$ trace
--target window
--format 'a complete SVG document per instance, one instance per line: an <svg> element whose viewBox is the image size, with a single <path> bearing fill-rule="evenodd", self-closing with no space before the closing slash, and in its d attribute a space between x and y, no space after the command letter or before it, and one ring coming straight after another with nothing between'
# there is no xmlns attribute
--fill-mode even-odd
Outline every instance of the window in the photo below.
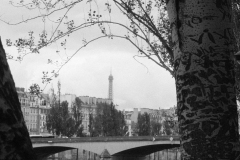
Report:
<svg viewBox="0 0 240 160"><path fill-rule="evenodd" d="M45 107L46 103L46 100L43 100L42 102L42 106L43 104Z"/></svg>

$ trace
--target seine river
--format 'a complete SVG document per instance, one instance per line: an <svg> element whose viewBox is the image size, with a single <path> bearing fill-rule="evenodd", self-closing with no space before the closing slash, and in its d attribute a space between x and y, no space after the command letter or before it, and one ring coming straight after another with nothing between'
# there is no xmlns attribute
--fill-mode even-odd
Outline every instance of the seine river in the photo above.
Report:
<svg viewBox="0 0 240 160"><path fill-rule="evenodd" d="M59 153L54 155L47 158L47 160L101 160L99 155L96 154L88 151L82 150L84 151L78 151L78 154L76 149L72 149L74 150L70 150ZM122 157L118 159L125 160L180 160L180 152L178 148L175 149L170 149L157 152L151 154L144 157L135 157L137 156L129 157ZM107 160L115 160L115 158L111 158Z"/></svg>

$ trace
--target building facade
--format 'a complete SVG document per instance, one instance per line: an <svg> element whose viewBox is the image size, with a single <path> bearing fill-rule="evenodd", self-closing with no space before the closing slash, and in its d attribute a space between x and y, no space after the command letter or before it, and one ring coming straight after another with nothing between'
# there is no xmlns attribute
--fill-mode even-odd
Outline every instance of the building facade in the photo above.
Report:
<svg viewBox="0 0 240 160"><path fill-rule="evenodd" d="M95 117L97 108L97 105L85 104L84 104L82 106L82 121L83 133L87 134L85 135L90 135L89 128L90 120L90 116Z"/></svg>
<svg viewBox="0 0 240 160"><path fill-rule="evenodd" d="M133 132L135 132L136 125L138 121L138 116L139 112L141 114L148 113L150 116L150 122L154 121L155 122L163 124L164 122L169 120L169 117L173 117L173 121L176 122L178 121L176 114L176 106L173 107L168 109L158 109L160 110L155 109L143 108L137 109L139 108L134 108L133 111L124 111L124 115L126 124L128 128L127 134L130 136L137 134ZM164 133L164 126L162 125L161 129L161 133Z"/></svg>
<svg viewBox="0 0 240 160"><path fill-rule="evenodd" d="M78 96L82 103L81 108L82 121L83 133L86 133L84 134L88 135L90 134L89 129L90 119L90 115L92 115L94 117L96 114L97 104L100 103L104 103L111 104L111 100L103 98L99 98L86 96ZM75 98L76 100L77 96L73 94L65 94L60 96L60 100L61 102L66 101L68 102L68 108L70 113L72 112L72 108L75 103Z"/></svg>
<svg viewBox="0 0 240 160"><path fill-rule="evenodd" d="M30 135L41 134L48 134L48 132L46 126L46 117L49 112L50 108L49 97L47 94L42 94L38 97L35 95L31 95L30 93L26 92L24 88L22 88L16 87L17 93L18 93L19 101L21 105L21 109L23 114L26 125Z"/></svg>
<svg viewBox="0 0 240 160"><path fill-rule="evenodd" d="M100 98L85 96L79 96L79 99L83 102L82 107L82 111L81 109L82 115L82 120L83 130L84 128L83 133L87 134L85 135L90 135L89 128L90 120L90 116L91 114L94 118L95 117L97 108L97 104L100 103L104 103L111 104L112 101L109 99L104 98Z"/></svg>

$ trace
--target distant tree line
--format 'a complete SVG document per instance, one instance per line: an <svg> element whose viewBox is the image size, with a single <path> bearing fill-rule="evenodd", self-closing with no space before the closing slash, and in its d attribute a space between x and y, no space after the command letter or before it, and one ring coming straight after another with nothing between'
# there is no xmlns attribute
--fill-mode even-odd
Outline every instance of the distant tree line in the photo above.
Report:
<svg viewBox="0 0 240 160"><path fill-rule="evenodd" d="M47 120L46 124L48 131L56 135L71 137L75 135L78 137L82 137L87 135L83 131L82 120L83 118L81 110L82 110L82 103L80 99L76 98L70 113L67 101L64 101L59 104L58 102L51 105L50 113L47 116ZM122 136L126 134L127 128L125 122L123 112L116 110L114 104L101 103L97 104L96 114L89 112L89 121L88 130L90 134L89 136L93 137L100 136Z"/></svg>
<svg viewBox="0 0 240 160"><path fill-rule="evenodd" d="M82 118L83 120L82 111L82 101L77 97L74 102L72 107L69 111L68 102L66 101L59 103L59 101L55 101L55 103L51 104L51 108L49 114L47 115L46 126L48 131L58 136L64 136L71 137L74 135L78 137L88 136L83 131ZM88 126L89 136L93 137L104 136L125 136L128 129L125 121L123 112L117 110L113 104L101 103L97 103L96 113L89 112L89 121ZM174 115L164 114L162 116L162 121L151 119L150 114L146 113L138 113L138 120L133 129L136 135L141 136L145 136L170 135L174 135L178 134L178 123L174 119Z"/></svg>
<svg viewBox="0 0 240 160"><path fill-rule="evenodd" d="M117 110L113 104L114 103L109 104L105 103L98 103L97 105L96 114L94 118L91 114L90 119L89 127L90 135L91 136L124 136L127 131L127 129L125 121L123 112Z"/></svg>
<svg viewBox="0 0 240 160"><path fill-rule="evenodd" d="M178 125L177 121L174 120L175 116L164 113L161 118L163 119L160 121L157 119L153 119L151 118L149 113L144 112L143 114L139 113L138 115L138 119L135 129L134 127L134 132L139 136L147 136L152 135L150 136L165 135L175 135L179 133L178 130Z"/></svg>
<svg viewBox="0 0 240 160"><path fill-rule="evenodd" d="M150 135L151 130L150 123L150 118L149 114L145 112L144 114L139 113L138 116L137 128L137 132L139 136L145 136Z"/></svg>
<svg viewBox="0 0 240 160"><path fill-rule="evenodd" d="M83 118L83 113L82 115L83 107L83 102L77 97L75 101L71 107L69 105L67 101L60 102L60 93L61 85L59 82L58 87L58 99L53 90L50 111L46 119L46 124L47 130L55 135L60 136L64 136L71 137L73 136L82 137L87 135L83 131L84 129L82 124ZM122 136L126 134L127 128L125 123L124 114L116 109L113 103L109 104L105 103L98 103L96 109L95 114L90 111L88 116L89 120L88 126L89 136L93 137L98 136Z"/></svg>
<svg viewBox="0 0 240 160"><path fill-rule="evenodd" d="M69 105L67 101L60 102L61 86L60 82L58 82L58 88L57 97L54 93L54 90L52 90L52 96L50 112L47 116L46 123L47 130L52 133L58 136L63 136L72 137L73 135L79 137L88 136L83 131L84 129L82 124L83 118L83 113L82 115L83 107L83 102L77 97L71 107L67 105ZM100 136L124 136L127 134L128 128L127 128L123 112L117 110L112 102L111 104L105 103L97 103L96 111L94 113L89 110L88 120L88 124L87 128L89 132L89 136L93 137ZM162 113L161 119L152 118L151 115L145 112L144 114L139 113L138 116L137 123L132 126L135 134L139 136L143 136L170 135L174 135L178 134L178 124L175 120L176 114L168 114L165 112Z"/></svg>
<svg viewBox="0 0 240 160"><path fill-rule="evenodd" d="M71 137L74 135L79 136L77 137L83 136L83 128L81 124L82 124L81 105L81 100L78 98L76 98L73 106L71 109L72 111L70 112L68 108L68 102L66 101L61 102L59 106L59 104L58 102L51 104L51 106L49 114L47 115L46 124L47 130L55 135L60 136L60 135L63 136Z"/></svg>
<svg viewBox="0 0 240 160"><path fill-rule="evenodd" d="M83 136L82 117L81 111L82 107L82 103L80 99L77 97L71 107L70 107L67 101L60 102L61 88L61 84L58 80L57 89L58 87L57 95L55 95L54 90L55 89L50 90L52 91L50 106L50 111L46 118L46 125L48 132L55 134L53 135L71 137L74 135L79 136L77 137Z"/></svg>

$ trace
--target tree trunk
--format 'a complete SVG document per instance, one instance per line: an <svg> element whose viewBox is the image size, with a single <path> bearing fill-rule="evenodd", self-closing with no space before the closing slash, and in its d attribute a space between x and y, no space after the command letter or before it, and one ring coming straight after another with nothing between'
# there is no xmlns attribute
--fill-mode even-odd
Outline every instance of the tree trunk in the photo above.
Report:
<svg viewBox="0 0 240 160"><path fill-rule="evenodd" d="M34 155L30 138L24 120L21 110L21 108L13 79L6 59L6 55L2 45L1 40L0 41L0 158L5 160L10 159L16 159L29 160L34 159Z"/></svg>
<svg viewBox="0 0 240 160"><path fill-rule="evenodd" d="M234 150L234 145L238 144L239 139L236 97L234 86L235 82L234 73L234 63L233 59L235 38L234 40L232 24L231 0L175 0L171 0L167 2L169 16L172 29L172 36L174 44L174 61L177 96L178 115L180 128L182 153L182 159L187 160L226 159L236 159L238 152Z"/></svg>

